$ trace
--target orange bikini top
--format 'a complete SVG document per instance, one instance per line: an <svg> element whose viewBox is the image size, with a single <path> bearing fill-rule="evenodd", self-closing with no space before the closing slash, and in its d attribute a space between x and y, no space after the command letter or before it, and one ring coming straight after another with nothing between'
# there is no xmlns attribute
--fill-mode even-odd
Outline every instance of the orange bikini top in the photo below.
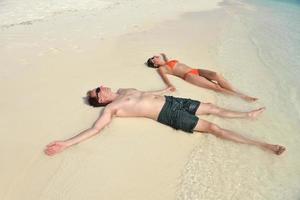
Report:
<svg viewBox="0 0 300 200"><path fill-rule="evenodd" d="M179 62L176 60L171 60L167 62L166 65L171 69L175 68L173 67Z"/></svg>

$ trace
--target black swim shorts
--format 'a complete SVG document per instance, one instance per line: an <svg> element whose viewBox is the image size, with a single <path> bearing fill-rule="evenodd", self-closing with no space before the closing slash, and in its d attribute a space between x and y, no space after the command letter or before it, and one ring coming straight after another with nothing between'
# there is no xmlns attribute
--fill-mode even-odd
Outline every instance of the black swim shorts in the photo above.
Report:
<svg viewBox="0 0 300 200"><path fill-rule="evenodd" d="M195 114L197 110L200 105L200 102L195 100L183 98L174 97L170 96L165 96L165 103L162 109L159 114L158 118L158 122L159 122L172 127L175 129L179 129L182 130L186 132L193 133L193 129L194 129L199 119Z"/></svg>

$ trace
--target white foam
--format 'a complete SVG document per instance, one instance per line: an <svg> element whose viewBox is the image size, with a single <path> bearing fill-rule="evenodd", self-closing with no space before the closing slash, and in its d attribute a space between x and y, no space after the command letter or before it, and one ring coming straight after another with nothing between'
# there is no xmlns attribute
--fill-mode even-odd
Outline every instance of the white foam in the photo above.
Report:
<svg viewBox="0 0 300 200"><path fill-rule="evenodd" d="M54 2L50 0L26 0L22 1L14 0L5 0L0 2L0 26L8 26L12 25L25 23L29 23L33 21L41 20L47 17L68 12L74 12L96 10L100 10L107 7L113 3L108 1L90 0L82 1L62 0Z"/></svg>
<svg viewBox="0 0 300 200"><path fill-rule="evenodd" d="M259 140L281 144L287 147L287 152L278 157L272 155L248 146L238 145L228 142L221 144L212 138L209 145L202 143L194 150L186 167L183 177L182 186L179 192L179 199L279 199L297 199L300 195L297 189L300 183L299 141L300 117L299 113L300 91L299 76L300 72L299 51L300 42L299 38L299 7L293 7L294 5L277 6L275 1L263 1L263 6L259 2L239 1L230 1L230 3L224 3L224 8L232 20L228 25L221 39L217 57L218 65L225 73L225 77L241 90L260 99L256 104L249 104L218 95L218 103L221 107L247 109L265 105L268 110L256 121L251 123L241 120L223 120L217 121L220 125Z"/></svg>

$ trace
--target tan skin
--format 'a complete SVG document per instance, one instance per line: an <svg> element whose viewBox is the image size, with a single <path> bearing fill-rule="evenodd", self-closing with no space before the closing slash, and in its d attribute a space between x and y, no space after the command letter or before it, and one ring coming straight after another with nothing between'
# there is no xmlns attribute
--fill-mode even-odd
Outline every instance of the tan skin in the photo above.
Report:
<svg viewBox="0 0 300 200"><path fill-rule="evenodd" d="M161 110L165 102L165 98L164 95L172 91L171 87L162 90L145 92L134 89L120 89L116 92L112 92L110 88L101 86L101 90L97 96L95 88L88 93L91 97L97 97L99 103L110 102L103 110L101 116L97 119L92 127L66 140L55 141L47 145L44 151L47 155L52 156L99 133L105 127L116 117L142 117L152 119L156 121ZM228 130L223 129L213 123L200 119L193 131L197 132L208 133L226 140L255 146L269 151L275 154L280 155L285 149L283 146L270 144L250 139ZM257 117L266 109L262 108L247 112L242 112L232 111L218 107L210 103L201 103L195 115L215 115L220 117L235 118L244 118L253 119Z"/></svg>
<svg viewBox="0 0 300 200"><path fill-rule="evenodd" d="M152 61L158 72L167 86L172 87L175 91L175 87L171 83L166 75L173 75L179 77L192 84L201 87L225 94L237 96L247 101L251 102L257 100L257 98L251 97L235 90L227 80L222 76L216 72L204 69L200 69L200 75L188 74L184 77L185 74L192 69L192 68L183 63L178 62L172 70L166 64L169 60L165 54L161 53L160 56L153 56Z"/></svg>

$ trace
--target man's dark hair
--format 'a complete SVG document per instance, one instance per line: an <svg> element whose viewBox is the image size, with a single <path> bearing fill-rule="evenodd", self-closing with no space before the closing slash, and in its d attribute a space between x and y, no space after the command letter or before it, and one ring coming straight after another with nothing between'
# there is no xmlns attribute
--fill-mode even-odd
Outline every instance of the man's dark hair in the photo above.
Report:
<svg viewBox="0 0 300 200"><path fill-rule="evenodd" d="M155 68L157 68L154 64L152 60L154 58L152 57L148 59L146 63L148 67Z"/></svg>
<svg viewBox="0 0 300 200"><path fill-rule="evenodd" d="M99 103L97 97L91 97L90 94L91 96L91 92L90 90L87 94L87 101L90 106L97 107L101 107L105 106L111 102L102 103Z"/></svg>

